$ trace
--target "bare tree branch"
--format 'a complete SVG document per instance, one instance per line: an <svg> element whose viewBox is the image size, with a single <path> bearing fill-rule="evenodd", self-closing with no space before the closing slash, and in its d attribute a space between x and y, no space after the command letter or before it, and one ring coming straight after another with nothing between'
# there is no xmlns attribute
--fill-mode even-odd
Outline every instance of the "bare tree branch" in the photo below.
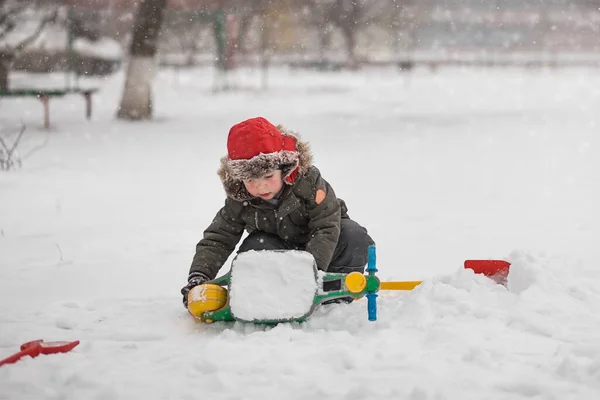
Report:
<svg viewBox="0 0 600 400"><path fill-rule="evenodd" d="M0 27L0 40L1 40L5 37L14 29L15 25L13 24L5 24L5 25ZM1 29L5 27L7 29Z"/></svg>
<svg viewBox="0 0 600 400"><path fill-rule="evenodd" d="M20 141L23 136L24 132L25 132L26 128L25 124L21 123L21 129L15 140L11 149L10 151L11 155L18 146Z"/></svg>
<svg viewBox="0 0 600 400"><path fill-rule="evenodd" d="M6 1L3 1L0 5L0 9L4 9L6 6L6 9L2 12L2 16L8 18L19 14L24 11L27 6L26 2L21 2L14 4L10 5L6 5Z"/></svg>
<svg viewBox="0 0 600 400"><path fill-rule="evenodd" d="M50 137L49 131L47 131L46 134L44 142L36 146L31 149L25 154L21 156L21 160L24 160L28 158L33 154L45 147L49 141Z"/></svg>
<svg viewBox="0 0 600 400"><path fill-rule="evenodd" d="M17 7L9 8L5 9L4 2L3 0L0 4L0 40L6 36L16 28L16 24L13 19L17 15L22 11L22 8Z"/></svg>
<svg viewBox="0 0 600 400"><path fill-rule="evenodd" d="M49 141L50 135L47 131L44 142L32 148L25 154L15 159L13 158L20 143L26 129L25 125L21 120L21 128L16 138L10 147L7 144L6 140L0 135L0 170L8 171L16 166L21 166L23 160L27 159L33 154L46 146Z"/></svg>
<svg viewBox="0 0 600 400"><path fill-rule="evenodd" d="M5 25L9 25L13 18L23 12L25 8L26 4L21 3L15 4L11 7L10 5L4 5L7 3L3 0L0 4L0 26Z"/></svg>
<svg viewBox="0 0 600 400"><path fill-rule="evenodd" d="M42 19L35 32L16 46L15 45L14 51L20 51L27 46L32 42L37 39L37 38L43 31L46 25L50 22L55 19L58 10L56 9L49 15Z"/></svg>
<svg viewBox="0 0 600 400"><path fill-rule="evenodd" d="M14 163L12 156L15 150L18 146L21 139L26 128L23 123L21 129L16 138L10 150L3 138L0 135L0 145L5 149L0 155L4 153L6 157L0 158L0 165L1 169L10 170ZM16 162L20 165L20 160Z"/></svg>
<svg viewBox="0 0 600 400"><path fill-rule="evenodd" d="M3 147L6 154L9 155L9 151L8 147L2 137L0 135L0 145L2 145L2 147Z"/></svg>
<svg viewBox="0 0 600 400"><path fill-rule="evenodd" d="M22 124L21 129L15 141L10 149L8 147L2 137L0 135L0 143L5 150L7 154L8 159L10 160L10 158L18 145L23 134L26 128L24 124Z"/></svg>
<svg viewBox="0 0 600 400"><path fill-rule="evenodd" d="M48 6L48 3L53 4L53 9L50 9L50 13L42 19L34 32L15 46L4 43L5 52L14 53L22 50L32 42L37 39L48 23L55 19L60 5L54 1L50 1L39 3L31 1L19 0L12 1L0 0L0 40L6 38L20 24L17 20L20 15L30 8L38 8L42 6Z"/></svg>

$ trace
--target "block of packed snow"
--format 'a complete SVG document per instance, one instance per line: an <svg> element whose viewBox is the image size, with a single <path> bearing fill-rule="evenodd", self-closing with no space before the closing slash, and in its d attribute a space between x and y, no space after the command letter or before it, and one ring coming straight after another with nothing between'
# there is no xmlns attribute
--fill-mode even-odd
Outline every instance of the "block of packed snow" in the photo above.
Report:
<svg viewBox="0 0 600 400"><path fill-rule="evenodd" d="M304 251L289 250L285 251L250 251L239 254L232 263L230 289L230 309L236 319L246 321L271 321L292 320L300 318L310 312L317 291L316 264L312 255Z"/></svg>

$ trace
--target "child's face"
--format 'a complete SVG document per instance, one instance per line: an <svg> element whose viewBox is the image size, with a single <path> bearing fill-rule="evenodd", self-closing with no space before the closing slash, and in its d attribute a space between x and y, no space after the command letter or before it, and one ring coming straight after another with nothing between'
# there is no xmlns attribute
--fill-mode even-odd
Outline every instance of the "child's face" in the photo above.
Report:
<svg viewBox="0 0 600 400"><path fill-rule="evenodd" d="M270 200L280 191L283 185L282 172L281 170L274 170L267 173L260 178L245 180L243 182L247 190L252 196L261 198L265 200Z"/></svg>

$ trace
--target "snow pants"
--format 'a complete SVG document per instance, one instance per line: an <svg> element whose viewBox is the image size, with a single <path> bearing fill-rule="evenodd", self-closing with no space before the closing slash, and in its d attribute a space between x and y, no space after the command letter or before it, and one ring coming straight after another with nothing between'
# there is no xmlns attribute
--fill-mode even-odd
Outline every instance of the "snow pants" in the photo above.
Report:
<svg viewBox="0 0 600 400"><path fill-rule="evenodd" d="M342 273L358 272L363 273L368 260L368 247L374 244L373 240L369 235L366 229L353 220L344 217L341 221L341 230L337 245L334 251L332 259L327 272ZM276 235L260 231L254 231L243 241L237 253L253 250L305 250L306 246L289 242Z"/></svg>

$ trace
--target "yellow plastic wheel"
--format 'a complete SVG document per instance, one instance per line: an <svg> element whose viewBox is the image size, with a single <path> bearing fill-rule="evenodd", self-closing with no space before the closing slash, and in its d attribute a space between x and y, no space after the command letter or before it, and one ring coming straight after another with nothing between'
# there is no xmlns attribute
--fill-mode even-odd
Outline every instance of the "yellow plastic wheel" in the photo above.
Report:
<svg viewBox="0 0 600 400"><path fill-rule="evenodd" d="M228 291L221 286L213 284L205 284L194 287L188 294L188 310L193 316L200 317L205 312L218 310L226 305L228 296Z"/></svg>
<svg viewBox="0 0 600 400"><path fill-rule="evenodd" d="M364 275L358 272L352 272L345 277L345 284L348 291L352 293L359 293L366 288L367 281Z"/></svg>

